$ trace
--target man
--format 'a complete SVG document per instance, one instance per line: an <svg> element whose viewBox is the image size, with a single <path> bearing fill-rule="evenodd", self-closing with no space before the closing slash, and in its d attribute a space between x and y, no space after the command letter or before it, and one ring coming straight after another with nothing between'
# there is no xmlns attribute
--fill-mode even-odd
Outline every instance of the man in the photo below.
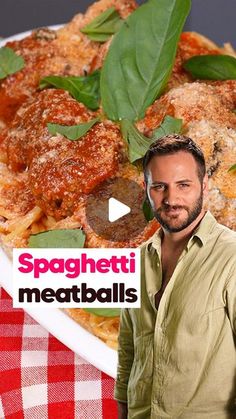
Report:
<svg viewBox="0 0 236 419"><path fill-rule="evenodd" d="M119 359L115 395L118 402L119 419L132 418L142 419L147 418L215 419L236 418L235 351L236 329L236 233L218 223L212 215L203 209L203 200L207 192L207 178L203 153L192 140L184 136L172 135L161 138L152 145L144 158L144 168L146 192L154 214L161 227L153 237L142 246L142 288L141 309L122 309L119 342Z"/></svg>

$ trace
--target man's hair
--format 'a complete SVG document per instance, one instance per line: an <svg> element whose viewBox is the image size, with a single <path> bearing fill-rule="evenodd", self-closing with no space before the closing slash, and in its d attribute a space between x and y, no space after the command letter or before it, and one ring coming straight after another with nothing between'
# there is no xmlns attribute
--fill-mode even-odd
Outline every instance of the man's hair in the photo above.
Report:
<svg viewBox="0 0 236 419"><path fill-rule="evenodd" d="M206 172L205 158L202 151L194 141L187 136L174 134L170 134L162 137L152 143L145 155L143 159L143 169L146 182L147 180L146 173L146 169L148 165L152 158L156 156L171 155L176 153L180 151L183 151L191 154L197 163L198 175L201 183Z"/></svg>

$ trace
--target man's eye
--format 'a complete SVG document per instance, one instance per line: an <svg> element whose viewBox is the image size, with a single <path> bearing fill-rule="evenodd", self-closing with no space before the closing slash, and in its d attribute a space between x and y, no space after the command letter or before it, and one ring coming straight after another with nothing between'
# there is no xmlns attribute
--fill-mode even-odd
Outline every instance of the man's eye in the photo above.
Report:
<svg viewBox="0 0 236 419"><path fill-rule="evenodd" d="M182 188L188 188L190 185L186 183L182 183L178 185Z"/></svg>
<svg viewBox="0 0 236 419"><path fill-rule="evenodd" d="M152 188L156 190L164 190L165 189L165 185L159 184L161 185L154 185Z"/></svg>

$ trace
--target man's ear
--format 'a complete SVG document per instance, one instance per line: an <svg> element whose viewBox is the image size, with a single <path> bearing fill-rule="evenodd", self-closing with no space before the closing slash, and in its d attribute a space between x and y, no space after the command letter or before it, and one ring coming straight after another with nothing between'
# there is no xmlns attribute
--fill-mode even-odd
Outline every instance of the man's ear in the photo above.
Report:
<svg viewBox="0 0 236 419"><path fill-rule="evenodd" d="M208 182L208 174L206 173L203 179L203 194L205 198L208 194L209 189Z"/></svg>

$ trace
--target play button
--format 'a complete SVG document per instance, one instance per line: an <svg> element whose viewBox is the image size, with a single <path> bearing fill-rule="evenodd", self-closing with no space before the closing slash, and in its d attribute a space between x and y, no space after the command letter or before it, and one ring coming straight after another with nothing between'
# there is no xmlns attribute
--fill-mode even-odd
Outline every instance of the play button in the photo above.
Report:
<svg viewBox="0 0 236 419"><path fill-rule="evenodd" d="M144 216L142 208L143 206L144 192L141 186L134 181L124 178L114 178L104 182L94 189L92 193L87 196L86 203L86 224L93 230L95 234L105 239L113 242L126 243L135 239L143 232L148 223L147 222Z"/></svg>
<svg viewBox="0 0 236 419"><path fill-rule="evenodd" d="M131 209L128 206L114 198L110 198L108 202L109 207L108 208L108 218L110 222L114 222L116 221L127 214L130 213Z"/></svg>

